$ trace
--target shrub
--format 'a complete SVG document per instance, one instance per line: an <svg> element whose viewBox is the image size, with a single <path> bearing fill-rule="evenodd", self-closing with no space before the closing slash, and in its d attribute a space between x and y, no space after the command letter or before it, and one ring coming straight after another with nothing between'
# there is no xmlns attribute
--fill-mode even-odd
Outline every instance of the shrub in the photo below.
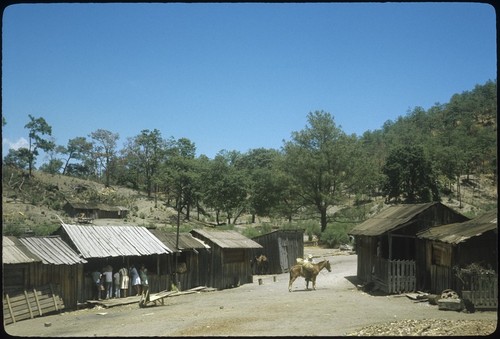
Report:
<svg viewBox="0 0 500 339"><path fill-rule="evenodd" d="M243 230L242 235L243 235L248 238L252 238L257 236L261 234L256 228L250 227L248 227Z"/></svg>
<svg viewBox="0 0 500 339"><path fill-rule="evenodd" d="M349 237L345 229L344 228L334 227L327 227L323 233L322 232L319 238L321 242L325 244L330 248L335 248L339 246L341 244L349 243Z"/></svg>

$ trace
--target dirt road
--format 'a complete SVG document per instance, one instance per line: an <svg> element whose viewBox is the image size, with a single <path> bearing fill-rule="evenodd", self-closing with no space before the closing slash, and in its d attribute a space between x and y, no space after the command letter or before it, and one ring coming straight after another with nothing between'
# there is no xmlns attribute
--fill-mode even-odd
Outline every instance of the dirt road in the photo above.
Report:
<svg viewBox="0 0 500 339"><path fill-rule="evenodd" d="M300 278L294 283L292 292L288 292L288 274L273 275L254 276L254 282L236 288L219 291L194 293L165 299L165 305L140 308L135 304L109 308L93 308L27 320L4 327L7 334L15 336L69 337L76 336L228 336L338 336L351 335L365 326L394 327L394 323L400 321L407 327L409 321L429 323L437 321L481 320L496 327L498 312L482 312L468 313L438 310L438 307L426 303L415 303L404 295L378 296L365 293L356 288L356 255L333 255L333 251L317 248L305 248L305 254L313 253L316 262L324 258L329 259L332 265L332 272L322 271L317 278L317 289L306 291L304 279ZM263 284L257 283L260 277Z"/></svg>

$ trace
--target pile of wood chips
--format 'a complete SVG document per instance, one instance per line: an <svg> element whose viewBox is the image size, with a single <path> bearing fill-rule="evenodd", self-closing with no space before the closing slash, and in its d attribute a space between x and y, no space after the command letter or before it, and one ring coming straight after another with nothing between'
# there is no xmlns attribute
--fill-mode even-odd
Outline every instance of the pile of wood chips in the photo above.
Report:
<svg viewBox="0 0 500 339"><path fill-rule="evenodd" d="M496 330L497 324L497 320L453 320L431 319L425 320L404 320L391 322L383 324L378 324L365 327L357 331L347 334L347 336L484 336L493 334Z"/></svg>

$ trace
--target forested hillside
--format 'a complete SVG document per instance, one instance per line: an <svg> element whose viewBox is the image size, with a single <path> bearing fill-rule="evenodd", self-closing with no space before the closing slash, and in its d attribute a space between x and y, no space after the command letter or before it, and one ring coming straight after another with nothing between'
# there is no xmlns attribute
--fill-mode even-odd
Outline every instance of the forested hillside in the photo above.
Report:
<svg viewBox="0 0 500 339"><path fill-rule="evenodd" d="M69 140L66 145L55 145L49 121L29 115L26 126L31 149L10 150L3 160L3 202L25 201L59 211L69 195L56 184L41 184L37 177L44 173L64 178L84 180L107 187L123 187L142 194L151 202L150 212L167 207L179 212L184 225L203 220L214 225L252 224L260 220L269 220L276 227L302 227L324 239L345 239L348 228L358 223L385 204L439 201L446 203L457 202L458 211L466 204L475 207L463 213L472 216L497 207L497 85L495 80L453 96L447 104L436 104L427 111L418 106L395 121L387 121L380 129L366 132L360 136L347 134L338 126L330 113L322 111L309 112L304 130L291 132L291 138L279 149L259 148L245 152L221 150L213 159L196 155L196 145L188 139L163 138L159 129L143 130L128 138L124 149L117 149L118 133L101 130ZM72 194L71 199L86 202L108 202L126 204L132 211L137 208L133 198L114 195L115 201L110 201L110 195L92 194ZM23 223L21 218L7 218L4 207L3 230L13 233ZM51 154L51 160L34 169L40 149ZM173 222L157 218L156 226ZM464 191L469 192L469 198L465 198ZM59 221L53 220L55 228Z"/></svg>

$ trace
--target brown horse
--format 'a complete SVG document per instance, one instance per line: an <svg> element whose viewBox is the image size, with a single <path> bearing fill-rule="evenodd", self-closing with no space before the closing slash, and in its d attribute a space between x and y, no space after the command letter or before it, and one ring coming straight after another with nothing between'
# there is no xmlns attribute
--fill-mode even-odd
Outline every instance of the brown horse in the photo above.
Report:
<svg viewBox="0 0 500 339"><path fill-rule="evenodd" d="M312 281L313 290L315 290L316 282L316 278L320 271L325 267L331 273L331 268L330 264L328 260L324 260L316 264L312 264L312 269L305 268L302 264L292 266L290 270L289 292L291 292L293 282L300 276L305 278L306 282L306 290L308 288L309 281Z"/></svg>

